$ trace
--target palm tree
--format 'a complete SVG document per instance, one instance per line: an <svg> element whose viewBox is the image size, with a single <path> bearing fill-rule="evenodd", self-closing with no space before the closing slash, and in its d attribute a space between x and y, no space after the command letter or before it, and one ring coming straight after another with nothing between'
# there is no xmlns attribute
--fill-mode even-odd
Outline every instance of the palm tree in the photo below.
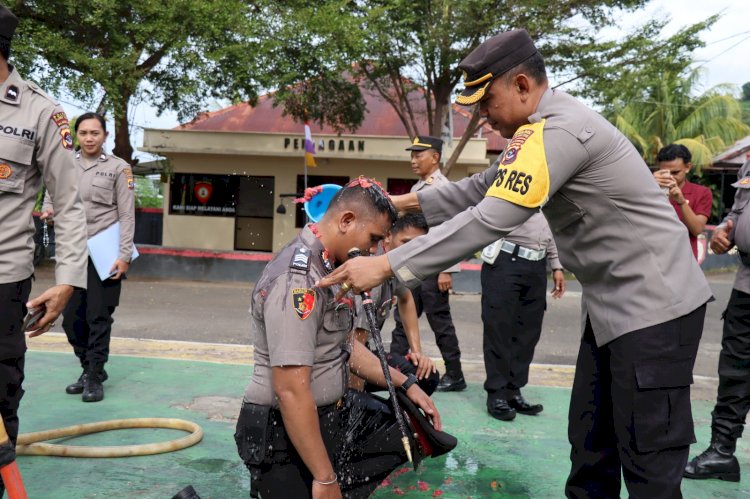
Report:
<svg viewBox="0 0 750 499"><path fill-rule="evenodd" d="M710 164L714 156L740 138L750 133L750 127L742 122L742 109L735 96L736 88L731 85L718 85L696 96L702 74L697 68L685 76L665 74L644 91L643 99L626 102L616 102L608 114L610 121L631 140L648 164L655 165L657 152L665 145L672 143L684 144L691 152L694 164L699 168Z"/></svg>

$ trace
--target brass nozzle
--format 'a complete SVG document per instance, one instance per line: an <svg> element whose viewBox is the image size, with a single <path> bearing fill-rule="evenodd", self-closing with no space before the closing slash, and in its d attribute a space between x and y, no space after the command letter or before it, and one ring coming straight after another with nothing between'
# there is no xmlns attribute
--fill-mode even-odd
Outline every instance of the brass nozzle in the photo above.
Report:
<svg viewBox="0 0 750 499"><path fill-rule="evenodd" d="M408 437L402 437L402 443L406 453L409 462L412 463L413 461L412 456L411 449Z"/></svg>

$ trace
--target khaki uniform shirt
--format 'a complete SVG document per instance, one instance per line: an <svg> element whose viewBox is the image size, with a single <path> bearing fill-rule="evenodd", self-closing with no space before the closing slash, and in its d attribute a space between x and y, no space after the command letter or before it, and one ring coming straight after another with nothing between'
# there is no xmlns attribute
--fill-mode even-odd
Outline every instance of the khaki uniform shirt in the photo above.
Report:
<svg viewBox="0 0 750 499"><path fill-rule="evenodd" d="M348 380L348 372L346 342L353 325L353 312L350 300L345 298L337 302L333 300L340 286L323 289L314 288L314 283L331 271L323 257L324 248L307 225L297 237L278 254L266 267L254 290L252 298L252 326L255 337L254 372L244 397L246 402L278 408L278 401L272 386L272 366L312 366L311 389L318 407L334 403L343 396Z"/></svg>
<svg viewBox="0 0 750 499"><path fill-rule="evenodd" d="M410 192L423 192L430 189L451 183L438 167L430 176L429 176L424 180L420 179L417 183L412 186ZM459 263L441 271L447 273L453 273L460 272L460 263Z"/></svg>
<svg viewBox="0 0 750 499"><path fill-rule="evenodd" d="M590 317L597 344L602 345L630 332L665 322L689 313L712 299L712 292L690 249L687 230L679 220L637 151L627 139L600 115L563 92L548 90L540 101L536 113L529 117L529 124L519 128L506 149L498 167L437 189L419 191L418 198L430 225L442 223L427 234L389 252L387 256L397 278L413 288L422 279L460 260L466 255L515 230L542 206L559 248L562 265L576 275L583 288L583 317Z"/></svg>
<svg viewBox="0 0 750 499"><path fill-rule="evenodd" d="M120 225L120 245L118 258L126 262L131 260L135 227L135 211L134 180L130 166L122 159L114 155L101 154L93 163L83 157L81 152L76 152L75 159L79 174L79 183L80 195L84 203L87 225L88 239L119 221ZM58 203L54 203L48 192L45 197L43 210L54 209Z"/></svg>
<svg viewBox="0 0 750 499"><path fill-rule="evenodd" d="M553 270L562 269L556 244L548 223L541 212L537 212L519 227L507 235L504 240L526 248L545 252L550 265Z"/></svg>
<svg viewBox="0 0 750 499"><path fill-rule="evenodd" d="M730 240L736 244L738 249L744 253L750 253L750 206L747 205L750 203L750 160L748 160L738 172L738 181L732 185L737 189L735 195L734 203L731 210L727 215L720 225L720 227L726 225L728 220L732 220L734 227L733 233L729 234ZM736 276L734 285L734 289L750 294L750 267L740 263Z"/></svg>
<svg viewBox="0 0 750 499"><path fill-rule="evenodd" d="M33 274L34 226L32 214L37 195L43 182L58 202L58 211L56 241L56 283L85 288L87 280L87 258L85 217L78 191L78 181L72 153L73 144L67 119L61 107L34 84L21 79L16 70L12 69L10 76L0 87L0 284L22 281Z"/></svg>

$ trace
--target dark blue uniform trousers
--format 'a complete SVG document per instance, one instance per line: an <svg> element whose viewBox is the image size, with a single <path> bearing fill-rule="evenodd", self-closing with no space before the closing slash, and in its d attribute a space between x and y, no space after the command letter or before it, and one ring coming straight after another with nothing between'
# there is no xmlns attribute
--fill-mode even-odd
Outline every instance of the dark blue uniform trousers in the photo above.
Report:
<svg viewBox="0 0 750 499"><path fill-rule="evenodd" d="M0 414L11 442L15 446L19 430L18 408L24 393L22 386L24 378L25 354L26 350L25 336L22 330L23 320L27 312L26 304L29 298L31 287L31 277L24 280L13 283L0 284ZM1 464L5 464L13 459L13 454L7 455L3 454ZM3 496L4 488L0 479L0 496Z"/></svg>
<svg viewBox="0 0 750 499"><path fill-rule="evenodd" d="M111 331L113 320L112 316L118 304L121 291L121 280L108 279L101 281L91 260L89 258L88 267L87 290L75 289L63 313L64 317L63 326L70 344L83 367L95 364L102 365L106 363L108 359Z"/></svg>
<svg viewBox="0 0 750 499"><path fill-rule="evenodd" d="M546 304L546 291L547 283L546 260L531 261L506 253L500 253L493 264L483 263L481 271L482 296L483 346L486 379L484 385L489 400L508 399L520 394L520 389L527 384L530 364L540 337Z"/></svg>
<svg viewBox="0 0 750 499"><path fill-rule="evenodd" d="M446 366L446 371L457 374L461 372L460 352L458 340L451 315L449 301L449 293L439 291L437 284L437 275L423 281L420 286L411 290L419 317L425 312L429 324L435 335L436 342ZM394 314L396 325L392 333L392 341L390 347L390 352L405 356L409 350L405 331L397 308Z"/></svg>
<svg viewBox="0 0 750 499"><path fill-rule="evenodd" d="M704 304L689 314L664 323L628 333L600 347L596 345L591 324L588 318L578 357L569 413L569 435L572 466L565 491L568 498L601 498L620 497L621 471L631 498L681 498L680 486L690 444L695 442L690 396L693 367L702 331L706 308Z"/></svg>
<svg viewBox="0 0 750 499"><path fill-rule="evenodd" d="M719 382L716 405L712 413L712 431L734 441L742 436L746 417L750 408L750 294L733 289L729 300L724 319L722 345L718 366Z"/></svg>

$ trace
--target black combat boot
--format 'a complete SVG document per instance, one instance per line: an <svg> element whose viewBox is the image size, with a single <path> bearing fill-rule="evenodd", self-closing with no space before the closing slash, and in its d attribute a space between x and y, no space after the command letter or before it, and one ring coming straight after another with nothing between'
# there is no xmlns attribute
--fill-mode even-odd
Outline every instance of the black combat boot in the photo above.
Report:
<svg viewBox="0 0 750 499"><path fill-rule="evenodd" d="M86 369L84 366L82 372L77 381L67 386L65 390L67 394L82 394L84 390L84 380ZM105 370L102 370L101 381L103 382L108 379L108 375Z"/></svg>
<svg viewBox="0 0 750 499"><path fill-rule="evenodd" d="M437 387L437 391L443 392L458 391L463 391L467 387L462 371L447 371L440 380Z"/></svg>
<svg viewBox="0 0 750 499"><path fill-rule="evenodd" d="M694 479L717 479L734 482L740 482L740 469L738 461L734 455L736 442L734 440L714 432L710 446L702 453L689 462L684 471L684 477Z"/></svg>
<svg viewBox="0 0 750 499"><path fill-rule="evenodd" d="M104 397L104 392L102 383L104 376L103 368L101 364L92 364L85 372L83 376L84 388L83 386L82 400L85 402L96 402L101 401Z"/></svg>

